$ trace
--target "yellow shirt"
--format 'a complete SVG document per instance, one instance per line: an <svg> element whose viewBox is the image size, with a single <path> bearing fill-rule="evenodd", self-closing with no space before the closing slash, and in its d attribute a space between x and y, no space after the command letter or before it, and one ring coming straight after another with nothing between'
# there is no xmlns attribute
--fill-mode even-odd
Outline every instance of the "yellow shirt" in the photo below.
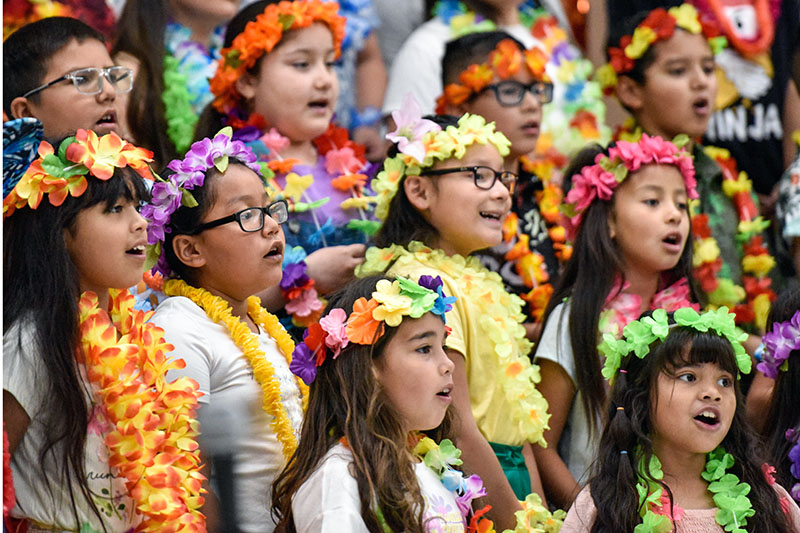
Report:
<svg viewBox="0 0 800 533"><path fill-rule="evenodd" d="M399 246L384 249L372 248L367 251L367 259L358 272L360 276L382 272L393 262L387 274L404 276L416 280L422 275L441 276L445 295L458 297L452 309L446 314L447 324L452 330L447 339L447 346L463 355L465 359L472 411L478 427L487 440L501 444L520 445L527 441L544 443L543 432L548 426L547 402L534 387L540 379L538 366L531 363L527 355L532 345L525 337L521 299L506 292L498 274L488 271L476 258L446 255L440 250L433 250L413 241L407 250Z"/></svg>

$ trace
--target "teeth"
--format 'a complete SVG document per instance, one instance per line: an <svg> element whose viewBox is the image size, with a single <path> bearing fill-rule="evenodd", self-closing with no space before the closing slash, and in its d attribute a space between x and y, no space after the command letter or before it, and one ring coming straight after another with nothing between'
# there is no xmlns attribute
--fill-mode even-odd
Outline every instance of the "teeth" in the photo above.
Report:
<svg viewBox="0 0 800 533"><path fill-rule="evenodd" d="M716 418L716 415L712 412L708 411L704 411L699 415L709 418Z"/></svg>
<svg viewBox="0 0 800 533"><path fill-rule="evenodd" d="M145 252L145 248L147 248L143 245L139 245L132 248L131 247L131 251L138 252L136 253L141 253Z"/></svg>

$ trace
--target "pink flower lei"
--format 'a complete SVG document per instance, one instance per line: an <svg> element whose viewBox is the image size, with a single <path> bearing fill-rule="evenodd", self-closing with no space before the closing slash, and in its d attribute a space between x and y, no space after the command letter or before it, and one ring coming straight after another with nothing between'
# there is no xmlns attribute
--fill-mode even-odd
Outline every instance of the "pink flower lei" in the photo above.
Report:
<svg viewBox="0 0 800 533"><path fill-rule="evenodd" d="M629 173L639 170L643 165L654 164L664 164L676 166L682 174L689 199L698 199L694 166L691 155L682 147L689 139L684 135L677 137L674 143L657 136L642 135L641 139L636 142L619 141L608 150L608 155L601 153L596 156L595 164L583 167L579 173L573 177L573 185L566 197L563 210L570 219L573 236L580 225L584 211L598 198L607 201L611 199L614 191Z"/></svg>
<svg viewBox="0 0 800 533"><path fill-rule="evenodd" d="M168 278L171 273L162 246L166 238L166 234L171 232L169 226L171 217L182 204L193 208L198 205L190 191L197 187L202 187L206 173L213 167L222 173L226 171L230 157L238 160L260 175L262 170L253 152L242 142L232 140L232 128L226 126L212 138L205 138L192 144L184 159L171 161L167 166L174 173L156 182L151 192L151 202L142 208L141 213L148 222L148 234L147 267Z"/></svg>

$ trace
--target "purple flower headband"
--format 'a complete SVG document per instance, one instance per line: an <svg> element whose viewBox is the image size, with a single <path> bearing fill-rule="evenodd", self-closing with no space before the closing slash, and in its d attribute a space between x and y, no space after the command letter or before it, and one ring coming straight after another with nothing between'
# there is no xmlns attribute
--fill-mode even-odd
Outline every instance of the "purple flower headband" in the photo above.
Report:
<svg viewBox="0 0 800 533"><path fill-rule="evenodd" d="M363 297L356 299L349 317L343 308L334 308L316 323L311 324L303 336L303 341L297 345L292 355L290 370L308 384L315 380L317 369L327 358L328 350L335 360L349 343L365 345L374 344L384 333L384 323L392 327L399 327L404 317L419 318L430 311L445 320L445 313L451 309L456 298L445 296L442 289L443 285L441 278L423 275L419 278L419 283L400 277L392 281L385 279L379 280L370 300Z"/></svg>
<svg viewBox="0 0 800 533"><path fill-rule="evenodd" d="M697 199L695 171L691 155L683 147L688 140L688 136L682 135L675 138L674 143L657 136L651 137L643 133L641 139L636 142L619 141L608 150L608 154L597 154L594 165L582 167L580 174L574 176L572 188L567 195L562 210L570 219L572 234L580 225L583 214L596 198L607 201L611 199L614 191L630 172L638 170L642 165L653 164L667 164L677 166L684 179L689 199Z"/></svg>
<svg viewBox="0 0 800 533"><path fill-rule="evenodd" d="M786 430L785 437L789 442L794 444L788 453L788 457L792 463L790 467L790 473L796 480L800 481L800 428L791 428ZM791 488L790 493L792 497L796 502L800 503L800 483L795 483Z"/></svg>
<svg viewBox="0 0 800 533"><path fill-rule="evenodd" d="M757 365L757 369L766 376L776 380L779 370L787 370L788 359L792 351L800 349L800 310L798 310L789 321L774 323L772 331L764 335L762 339L765 348L762 361Z"/></svg>
<svg viewBox="0 0 800 533"><path fill-rule="evenodd" d="M231 126L221 129L213 138L205 138L192 144L184 159L171 161L167 167L174 172L164 180L157 181L151 192L151 201L141 209L141 214L148 222L148 239L146 268L150 268L166 277L170 276L171 270L167 264L163 246L167 233L171 233L170 219L180 206L194 207L198 205L190 191L203 186L206 174L212 167L223 173L227 170L230 157L238 160L260 175L261 168L257 161L257 157L242 141L232 140L233 132Z"/></svg>

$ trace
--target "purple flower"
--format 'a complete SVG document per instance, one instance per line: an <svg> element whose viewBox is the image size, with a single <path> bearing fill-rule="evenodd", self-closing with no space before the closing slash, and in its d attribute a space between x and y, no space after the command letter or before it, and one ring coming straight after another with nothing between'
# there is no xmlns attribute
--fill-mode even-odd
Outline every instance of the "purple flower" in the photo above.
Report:
<svg viewBox="0 0 800 533"><path fill-rule="evenodd" d="M173 183L169 182L157 182L153 187L151 194L151 202L141 208L141 215L148 220L148 244L155 244L165 239L164 228L168 223L172 214L181 206L181 193L177 186Z"/></svg>
<svg viewBox="0 0 800 533"><path fill-rule="evenodd" d="M789 452L788 456L792 463L790 470L791 474L797 479L800 479L800 443L796 443Z"/></svg>
<svg viewBox="0 0 800 533"><path fill-rule="evenodd" d="M797 484L794 484L791 490L791 495L793 499L797 502L800 502L800 483L795 483Z"/></svg>
<svg viewBox="0 0 800 533"><path fill-rule="evenodd" d="M768 377L776 380L780 366L789 358L793 350L800 350L800 311L797 311L790 321L775 323L773 325L773 330L763 336L763 340L765 347L763 361L756 366L762 372Z"/></svg>
<svg viewBox="0 0 800 533"><path fill-rule="evenodd" d="M298 376L309 386L314 381L316 376L316 360L307 345L304 342L297 345L292 355L292 360L289 367L292 373Z"/></svg>
<svg viewBox="0 0 800 533"><path fill-rule="evenodd" d="M307 273L307 266L305 262L287 264L283 271L283 275L280 284L281 290L288 290L297 287L303 287L308 283L309 279Z"/></svg>
<svg viewBox="0 0 800 533"><path fill-rule="evenodd" d="M471 502L475 499L486 495L486 490L479 475L474 474L465 480L462 486L464 490L463 494L456 497L456 503L462 515L466 517L471 511Z"/></svg>
<svg viewBox="0 0 800 533"><path fill-rule="evenodd" d="M438 287L442 287L443 283L440 276L434 276L424 275L419 278L418 284L421 286L433 291L436 291Z"/></svg>

